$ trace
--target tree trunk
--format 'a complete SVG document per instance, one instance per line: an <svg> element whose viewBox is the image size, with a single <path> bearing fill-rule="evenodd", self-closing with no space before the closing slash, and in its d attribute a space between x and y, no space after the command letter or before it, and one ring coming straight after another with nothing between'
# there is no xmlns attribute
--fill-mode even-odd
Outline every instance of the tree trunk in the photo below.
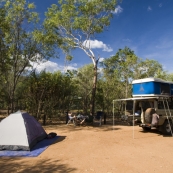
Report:
<svg viewBox="0 0 173 173"><path fill-rule="evenodd" d="M10 103L11 113L15 112L14 111L14 95L15 87L14 87L10 96Z"/></svg>
<svg viewBox="0 0 173 173"><path fill-rule="evenodd" d="M45 127L46 123L46 114L44 112L43 120L43 124Z"/></svg>
<svg viewBox="0 0 173 173"><path fill-rule="evenodd" d="M95 110L95 97L96 93L97 81L97 62L94 67L94 77L93 82L92 93L90 105L90 111L93 117Z"/></svg>

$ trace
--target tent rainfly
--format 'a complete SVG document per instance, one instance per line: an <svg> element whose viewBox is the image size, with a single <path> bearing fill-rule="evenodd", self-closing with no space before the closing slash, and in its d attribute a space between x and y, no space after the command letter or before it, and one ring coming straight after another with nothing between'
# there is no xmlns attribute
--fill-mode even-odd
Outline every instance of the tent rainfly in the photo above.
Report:
<svg viewBox="0 0 173 173"><path fill-rule="evenodd" d="M31 150L34 145L39 141L40 141L47 137L47 135L45 131L39 122L32 116L25 112L17 111L19 112L13 113L11 114L0 122L0 150Z"/></svg>

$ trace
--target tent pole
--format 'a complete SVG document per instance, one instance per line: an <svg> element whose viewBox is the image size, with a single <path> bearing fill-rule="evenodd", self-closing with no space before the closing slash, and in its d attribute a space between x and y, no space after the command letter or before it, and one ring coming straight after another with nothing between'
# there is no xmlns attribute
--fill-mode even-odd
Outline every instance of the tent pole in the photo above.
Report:
<svg viewBox="0 0 173 173"><path fill-rule="evenodd" d="M114 129L114 99L113 101L113 131Z"/></svg>
<svg viewBox="0 0 173 173"><path fill-rule="evenodd" d="M134 138L134 118L135 110L135 106L136 100L133 100L133 140Z"/></svg>

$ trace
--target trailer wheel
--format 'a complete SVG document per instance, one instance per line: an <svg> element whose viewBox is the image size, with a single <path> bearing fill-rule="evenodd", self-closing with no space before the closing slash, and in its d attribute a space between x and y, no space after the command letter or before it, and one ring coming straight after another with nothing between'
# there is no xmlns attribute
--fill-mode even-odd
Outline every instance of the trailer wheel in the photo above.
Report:
<svg viewBox="0 0 173 173"><path fill-rule="evenodd" d="M156 111L152 108L148 108L145 112L145 123L149 123L149 125L152 121L152 114L156 113L154 112Z"/></svg>
<svg viewBox="0 0 173 173"><path fill-rule="evenodd" d="M171 120L170 119L168 123L168 120L165 120L164 124L162 126L162 133L165 135L171 135L171 130L173 134L173 132L172 129L173 131L173 125ZM169 123L170 121L170 125Z"/></svg>

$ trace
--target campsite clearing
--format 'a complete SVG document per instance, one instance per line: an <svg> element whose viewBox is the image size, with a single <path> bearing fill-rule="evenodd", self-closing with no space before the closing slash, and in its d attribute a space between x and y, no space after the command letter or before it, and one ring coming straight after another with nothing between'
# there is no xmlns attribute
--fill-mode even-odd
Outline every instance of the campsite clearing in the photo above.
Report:
<svg viewBox="0 0 173 173"><path fill-rule="evenodd" d="M92 173L92 172L99 173L115 173L119 172L132 173L147 172L168 173L172 172L172 167L173 163L172 159L173 147L173 137L164 136L153 128L150 133L143 132L141 128L137 126L134 127L134 139L133 136L133 127L131 126L115 125L113 130L111 125L104 125L100 127L94 127L90 126L82 127L75 127L72 125L56 125L52 126L45 126L46 133L55 132L60 136L58 140L37 157L27 158L26 157L20 158L6 158L4 157L0 158L1 173L18 172L34 172L32 173L41 172L45 173L47 172L54 173L58 172L65 173L83 173L87 172Z"/></svg>

